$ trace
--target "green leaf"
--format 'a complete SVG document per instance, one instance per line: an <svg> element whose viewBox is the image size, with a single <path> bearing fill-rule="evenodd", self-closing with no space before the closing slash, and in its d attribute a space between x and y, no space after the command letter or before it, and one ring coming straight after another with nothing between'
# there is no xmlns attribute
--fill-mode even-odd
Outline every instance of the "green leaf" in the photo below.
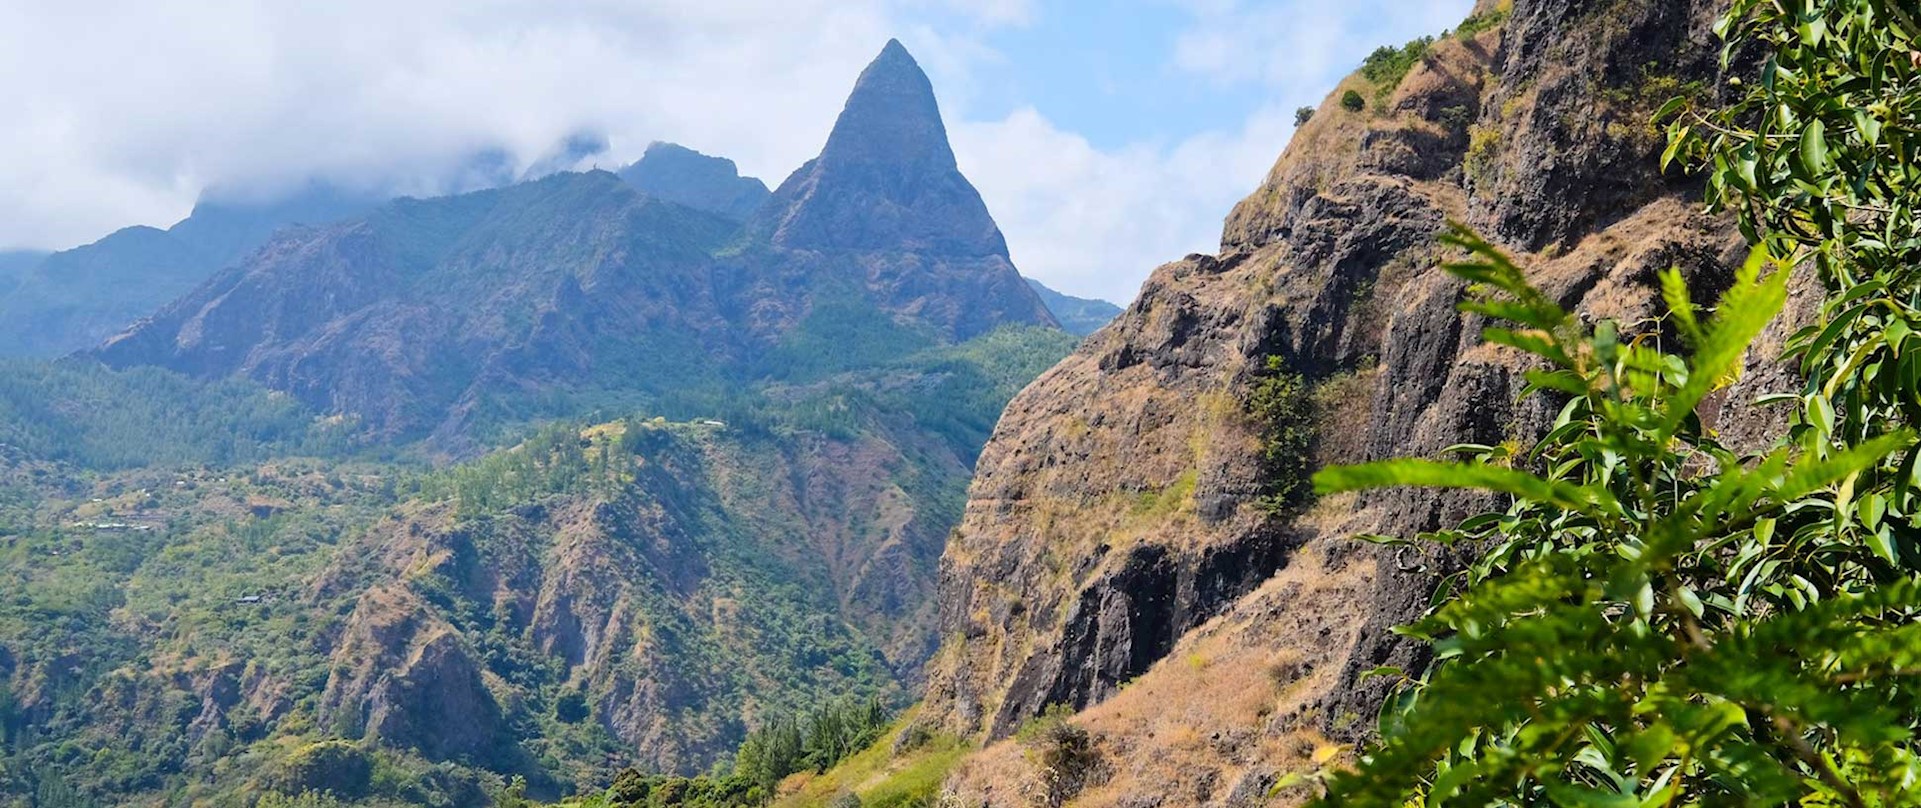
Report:
<svg viewBox="0 0 1921 808"><path fill-rule="evenodd" d="M1874 554L1889 564L1899 566L1900 562L1898 554L1893 545L1891 535L1886 530L1869 530L1865 536L1866 544Z"/></svg>
<svg viewBox="0 0 1921 808"><path fill-rule="evenodd" d="M1555 805L1571 808L1640 808L1640 800L1632 796L1615 792L1608 792L1580 787L1563 783L1550 783L1547 787L1549 797Z"/></svg>
<svg viewBox="0 0 1921 808"><path fill-rule="evenodd" d="M1735 285L1725 293L1713 318L1704 329L1694 355L1690 359L1687 383L1666 403L1664 424L1655 443L1664 443L1694 411L1702 399L1737 368L1751 342L1781 310L1786 300L1787 270L1777 270L1764 280L1758 275L1770 259L1765 250L1757 248L1738 272Z"/></svg>
<svg viewBox="0 0 1921 808"><path fill-rule="evenodd" d="M1420 487L1477 489L1509 494L1527 501L1555 504L1571 510L1592 513L1611 512L1618 507L1612 495L1603 489L1549 481L1518 470L1485 464L1451 463L1413 459L1399 459L1359 465L1331 467L1318 473L1313 477L1316 492L1323 495L1354 491L1394 487Z"/></svg>
<svg viewBox="0 0 1921 808"><path fill-rule="evenodd" d="M1876 465L1883 459L1913 443L1912 433L1906 430L1899 430L1862 444L1846 448L1831 454L1826 458L1799 462L1785 475L1772 493L1776 500L1783 503L1792 502L1810 494L1841 482L1851 476Z"/></svg>
<svg viewBox="0 0 1921 808"><path fill-rule="evenodd" d="M1676 592L1677 598L1682 604L1684 608L1696 618L1702 617L1705 611L1702 602L1692 588L1685 586L1679 586Z"/></svg>

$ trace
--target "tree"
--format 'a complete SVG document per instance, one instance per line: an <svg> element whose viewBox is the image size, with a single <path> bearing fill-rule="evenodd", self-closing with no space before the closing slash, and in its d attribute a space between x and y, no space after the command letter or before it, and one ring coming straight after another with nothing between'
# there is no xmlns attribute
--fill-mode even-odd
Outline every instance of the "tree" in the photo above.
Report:
<svg viewBox="0 0 1921 808"><path fill-rule="evenodd" d="M1366 100L1357 90L1349 89L1343 93L1340 103L1343 108L1352 112L1358 112L1363 110L1366 105Z"/></svg>
<svg viewBox="0 0 1921 808"><path fill-rule="evenodd" d="M1303 126L1311 120L1315 112L1315 108L1311 106L1302 106L1297 108L1294 119L1296 128Z"/></svg>
<svg viewBox="0 0 1921 808"><path fill-rule="evenodd" d="M1486 339L1535 357L1529 391L1567 402L1551 431L1524 455L1465 446L1466 463L1406 459L1326 471L1316 479L1322 492L1409 485L1481 489L1513 503L1434 537L1487 549L1432 612L1405 631L1431 644L1440 663L1408 683L1383 714L1380 740L1354 771L1328 777L1325 805L1465 804L1648 805L1920 805L1921 539L1914 425L1921 414L1921 346L1913 335L1921 289L1912 134L1921 109L1914 14L1886 0L1805 0L1794 5L1738 0L1723 24L1730 62L1750 44L1764 47L1760 78L1724 109L1694 110L1681 98L1662 111L1674 120L1670 153L1707 172L1710 203L1736 213L1757 250L1708 317L1697 310L1677 271L1661 275L1669 314L1660 322L1586 326L1526 283L1523 273L1489 244L1461 230L1448 239L1471 257L1447 268L1473 283L1468 309L1515 325L1487 330ZM1732 382L1753 339L1783 305L1790 272L1816 272L1828 293L1819 321L1787 343L1807 380L1800 392L1765 397L1798 409L1789 431L1774 448L1744 456L1721 444L1695 411L1704 398ZM1665 333L1680 334L1687 353L1664 351Z"/></svg>

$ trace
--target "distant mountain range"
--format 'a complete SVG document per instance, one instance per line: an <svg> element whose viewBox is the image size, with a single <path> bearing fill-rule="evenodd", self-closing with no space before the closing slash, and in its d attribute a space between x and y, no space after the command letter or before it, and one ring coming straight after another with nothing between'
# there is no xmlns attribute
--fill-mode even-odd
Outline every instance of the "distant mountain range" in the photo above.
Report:
<svg viewBox="0 0 1921 808"><path fill-rule="evenodd" d="M1075 297L1058 292L1031 278L1026 281L1053 314L1063 329L1078 336L1087 336L1100 329L1120 315L1123 311L1121 307L1105 300Z"/></svg>
<svg viewBox="0 0 1921 808"><path fill-rule="evenodd" d="M0 257L0 349L0 356L55 356L94 345L204 281L214 270L232 263L253 250L277 230L294 223L321 224L371 209L380 200L326 186L315 186L270 204L203 202L186 219L166 230L140 226L125 228L89 245L52 254L10 253ZM11 273L15 279L9 288L4 278Z"/></svg>
<svg viewBox="0 0 1921 808"><path fill-rule="evenodd" d="M748 225L747 244L784 248L790 258L826 251L846 255L903 247L931 261L923 270L930 275L958 267L963 278L973 270L955 263L999 263L1007 266L989 273L1005 283L1009 264L1004 242L973 188L957 172L928 83L903 48L890 48L870 69L824 153L784 182L779 200L759 179L740 176L733 162L670 143L656 143L616 176L649 198ZM390 200L380 195L315 184L269 202L211 199L196 206L190 216L166 230L142 226L124 228L92 244L51 254L31 251L0 252L0 356L51 357L94 347L222 272L287 259L256 253L278 234L290 240L317 239L348 219L370 218L406 230L408 225L374 213ZM1064 297L1035 284L1046 311L1069 332L1086 335L1120 311L1109 303ZM917 317L976 332L1007 313L999 310L931 312L915 309ZM535 192L513 191L514 173L483 165L475 169L484 182L501 182L509 209ZM902 287L886 292L901 311L934 302L916 289ZM550 163L605 147L575 138ZM892 188L916 174L910 194L869 191ZM877 274L866 281L876 287L901 284ZM1017 291L993 292L1021 299Z"/></svg>

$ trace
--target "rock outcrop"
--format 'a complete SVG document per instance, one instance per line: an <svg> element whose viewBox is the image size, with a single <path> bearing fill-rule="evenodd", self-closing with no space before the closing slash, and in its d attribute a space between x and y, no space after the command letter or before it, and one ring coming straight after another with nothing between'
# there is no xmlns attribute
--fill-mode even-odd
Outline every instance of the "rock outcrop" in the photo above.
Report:
<svg viewBox="0 0 1921 808"><path fill-rule="evenodd" d="M785 180L749 226L751 233L790 255L799 270L863 285L890 311L911 316L958 340L977 335L1003 323L1055 325L1055 319L1013 268L1004 239L974 187L959 172L929 79L902 45L894 39L862 73L821 154Z"/></svg>
<svg viewBox="0 0 1921 808"><path fill-rule="evenodd" d="M650 145L640 160L619 172L620 177L650 196L739 221L746 221L772 193L759 179L740 176L734 162L725 158L709 156L676 144L656 142Z"/></svg>
<svg viewBox="0 0 1921 808"><path fill-rule="evenodd" d="M1094 735L1103 773L1076 805L1239 805L1327 743L1362 740L1388 684L1361 674L1386 663L1419 668L1421 651L1388 630L1424 610L1436 581L1461 561L1433 549L1386 551L1350 538L1359 533L1411 535L1465 518L1485 503L1470 495L1405 490L1327 499L1298 514L1263 509L1262 430L1248 399L1272 360L1311 387L1318 435L1309 465L1437 453L1450 444L1530 440L1553 416L1537 399L1520 400L1522 361L1481 341L1482 320L1456 311L1463 286L1439 269L1438 234L1449 220L1469 222L1518 253L1538 283L1583 315L1635 322L1661 313L1653 273L1677 265L1710 292L1741 254L1740 238L1726 222L1702 214L1692 181L1656 172L1662 138L1647 120L1668 97L1719 87L1714 2L1481 2L1476 15L1502 23L1440 38L1393 87L1348 78L1297 133L1264 183L1228 216L1219 256L1193 256L1157 269L1128 311L1013 400L981 459L965 515L941 565L943 647L929 680L925 716L955 731L998 742L1050 705L1065 704ZM975 755L948 784L969 804L1018 805L1031 801L1038 772L1006 741ZM1361 113L1336 103L1349 89L1369 100Z"/></svg>

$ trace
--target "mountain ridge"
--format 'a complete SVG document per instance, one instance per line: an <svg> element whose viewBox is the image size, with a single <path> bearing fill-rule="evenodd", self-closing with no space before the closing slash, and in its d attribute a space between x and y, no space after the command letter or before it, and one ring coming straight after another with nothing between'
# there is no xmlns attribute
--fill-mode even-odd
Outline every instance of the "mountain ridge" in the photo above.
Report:
<svg viewBox="0 0 1921 808"><path fill-rule="evenodd" d="M619 176L644 192L666 200L743 222L750 218L771 195L771 191L757 178L739 176L735 162L726 158L709 156L678 144L656 141L650 145L639 160L618 172Z"/></svg>

